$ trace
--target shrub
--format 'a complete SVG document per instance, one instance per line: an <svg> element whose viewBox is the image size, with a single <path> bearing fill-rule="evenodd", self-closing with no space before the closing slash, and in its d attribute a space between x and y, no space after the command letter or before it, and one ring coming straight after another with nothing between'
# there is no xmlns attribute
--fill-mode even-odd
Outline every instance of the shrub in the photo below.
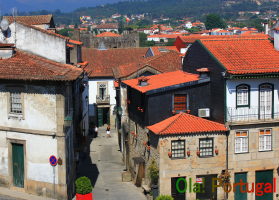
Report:
<svg viewBox="0 0 279 200"><path fill-rule="evenodd" d="M157 197L156 200L174 200L171 196L167 195L161 195Z"/></svg>
<svg viewBox="0 0 279 200"><path fill-rule="evenodd" d="M84 176L82 177L78 177L80 178L76 179L75 183L76 187L76 193L79 194L88 194L92 192L92 188L94 187L92 187L90 179Z"/></svg>
<svg viewBox="0 0 279 200"><path fill-rule="evenodd" d="M159 170L157 165L155 161L156 160L153 160L150 165L149 168L149 175L151 180L151 184L157 185L159 177Z"/></svg>

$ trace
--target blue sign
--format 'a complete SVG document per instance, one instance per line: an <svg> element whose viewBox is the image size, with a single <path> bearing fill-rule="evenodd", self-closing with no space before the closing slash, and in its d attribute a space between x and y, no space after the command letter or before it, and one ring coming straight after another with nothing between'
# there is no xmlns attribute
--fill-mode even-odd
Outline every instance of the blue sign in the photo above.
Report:
<svg viewBox="0 0 279 200"><path fill-rule="evenodd" d="M49 161L52 166L56 166L58 161L56 157L53 155L51 157L50 155Z"/></svg>

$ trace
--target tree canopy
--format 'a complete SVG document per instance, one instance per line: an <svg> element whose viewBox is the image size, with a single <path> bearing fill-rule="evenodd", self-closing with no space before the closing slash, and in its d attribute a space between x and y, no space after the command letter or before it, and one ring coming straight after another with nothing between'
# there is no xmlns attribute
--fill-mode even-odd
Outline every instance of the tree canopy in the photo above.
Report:
<svg viewBox="0 0 279 200"><path fill-rule="evenodd" d="M215 28L226 28L227 26L224 20L217 14L210 14L206 16L205 25L207 30L209 30Z"/></svg>

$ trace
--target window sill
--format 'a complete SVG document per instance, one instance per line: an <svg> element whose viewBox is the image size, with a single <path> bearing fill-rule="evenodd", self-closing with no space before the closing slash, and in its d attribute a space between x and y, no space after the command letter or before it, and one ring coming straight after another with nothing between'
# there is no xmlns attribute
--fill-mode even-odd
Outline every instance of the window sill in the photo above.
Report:
<svg viewBox="0 0 279 200"><path fill-rule="evenodd" d="M210 158L215 157L213 155L211 156L199 156L199 158Z"/></svg>
<svg viewBox="0 0 279 200"><path fill-rule="evenodd" d="M171 160L179 160L186 159L186 157L182 157L178 158L171 158Z"/></svg>
<svg viewBox="0 0 279 200"><path fill-rule="evenodd" d="M235 152L235 154L246 154L250 152L248 152Z"/></svg>
<svg viewBox="0 0 279 200"><path fill-rule="evenodd" d="M24 119L22 114L18 114L10 113L8 115L8 119L12 119L23 120Z"/></svg>
<svg viewBox="0 0 279 200"><path fill-rule="evenodd" d="M272 150L259 150L259 152L270 152L274 150Z"/></svg>

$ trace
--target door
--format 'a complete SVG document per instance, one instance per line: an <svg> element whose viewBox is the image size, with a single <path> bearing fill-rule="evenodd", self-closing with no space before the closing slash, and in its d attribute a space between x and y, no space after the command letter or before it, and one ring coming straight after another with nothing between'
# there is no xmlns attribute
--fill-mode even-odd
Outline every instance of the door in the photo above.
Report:
<svg viewBox="0 0 279 200"><path fill-rule="evenodd" d="M272 186L273 189L273 170L267 170L265 171L257 171L256 174L256 186L259 182L259 184L265 183L263 184L270 183ZM256 200L272 200L273 198L273 192L269 193L265 193L261 196L257 195L254 196L256 196ZM262 191L264 191L265 186L263 186L261 190Z"/></svg>
<svg viewBox="0 0 279 200"><path fill-rule="evenodd" d="M186 198L186 194L184 191L183 193L179 192L176 186L177 181L181 178L186 180L186 177L175 177L171 178L171 194L174 199L175 200L185 200ZM183 181L179 181L179 182L178 186L180 190L184 190L185 188L185 182Z"/></svg>
<svg viewBox="0 0 279 200"><path fill-rule="evenodd" d="M238 200L247 200L247 193L242 193L240 189L240 186L236 186L234 196L236 197L233 199ZM243 183L247 183L247 173L235 173L235 183L240 183L240 179ZM246 189L246 187L244 186L241 187L242 191L245 191Z"/></svg>
<svg viewBox="0 0 279 200"><path fill-rule="evenodd" d="M13 184L14 186L23 188L24 186L24 153L23 146L24 145L20 144L13 143L12 146L12 157L13 175Z"/></svg>
<svg viewBox="0 0 279 200"><path fill-rule="evenodd" d="M260 119L270 119L274 116L272 116L273 108L273 89L272 85L268 84L264 84L260 86L260 100L259 98Z"/></svg>
<svg viewBox="0 0 279 200"><path fill-rule="evenodd" d="M103 109L102 108L98 108L97 111L97 115L98 127L102 127L104 123L103 120Z"/></svg>
<svg viewBox="0 0 279 200"><path fill-rule="evenodd" d="M196 177L198 178L202 178L204 184L201 186L203 186L202 191L201 193L196 193L196 199L209 200L217 200L217 188L214 188L214 192L213 189L212 181L213 183L213 178L215 178L214 184L216 185L217 183L217 175L200 175Z"/></svg>

